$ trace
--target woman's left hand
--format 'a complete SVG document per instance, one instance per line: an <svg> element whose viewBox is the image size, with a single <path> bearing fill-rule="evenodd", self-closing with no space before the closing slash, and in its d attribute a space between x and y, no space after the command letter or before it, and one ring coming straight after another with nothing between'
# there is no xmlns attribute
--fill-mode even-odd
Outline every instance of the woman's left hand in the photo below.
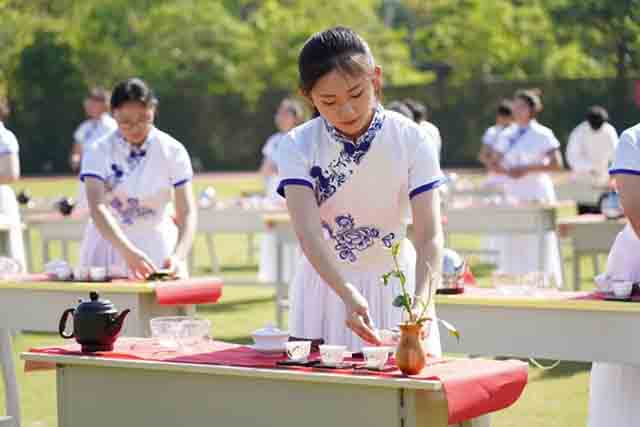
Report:
<svg viewBox="0 0 640 427"><path fill-rule="evenodd" d="M523 177L529 172L528 168L525 166L521 166L519 167L515 167L508 170L507 173L509 177L516 179Z"/></svg>
<svg viewBox="0 0 640 427"><path fill-rule="evenodd" d="M184 260L179 260L174 254L165 260L163 264L163 268L167 269L172 273L178 278L186 278L187 276L186 268L186 264Z"/></svg>

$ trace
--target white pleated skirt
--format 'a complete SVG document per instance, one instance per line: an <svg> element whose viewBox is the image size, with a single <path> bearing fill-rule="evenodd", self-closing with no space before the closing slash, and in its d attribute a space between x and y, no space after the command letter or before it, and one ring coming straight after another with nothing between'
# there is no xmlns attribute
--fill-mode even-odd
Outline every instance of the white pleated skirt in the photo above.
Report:
<svg viewBox="0 0 640 427"><path fill-rule="evenodd" d="M289 320L290 332L292 336L308 338L323 338L326 344L339 345L346 345L349 351L360 351L366 344L346 326L346 312L343 302L324 281L306 258L302 255L293 280L290 284L290 305ZM393 299L402 291L398 281L393 281L387 286L382 286L381 275L387 271L388 267L373 266L369 269L351 270L346 268L342 271L343 277L357 288L367 300L374 327L381 329L390 329L398 326L403 318L402 310L392 306ZM414 248L409 241L405 239L402 246L399 265L407 277L407 290L412 295L415 287L415 270L416 256ZM437 323L433 322L424 344L426 352L439 357L442 353ZM430 314L435 319L435 309Z"/></svg>

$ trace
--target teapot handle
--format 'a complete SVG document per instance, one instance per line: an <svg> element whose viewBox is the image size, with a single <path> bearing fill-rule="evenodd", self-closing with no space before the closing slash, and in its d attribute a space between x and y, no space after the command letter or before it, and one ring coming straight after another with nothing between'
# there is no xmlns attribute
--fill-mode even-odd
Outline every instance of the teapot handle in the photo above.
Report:
<svg viewBox="0 0 640 427"><path fill-rule="evenodd" d="M75 312L75 309L71 308L73 309L68 309L63 313L59 323L59 332L60 336L66 339L74 338L74 334L73 331L70 335L66 335L64 331L65 331L66 327L67 319L69 315Z"/></svg>

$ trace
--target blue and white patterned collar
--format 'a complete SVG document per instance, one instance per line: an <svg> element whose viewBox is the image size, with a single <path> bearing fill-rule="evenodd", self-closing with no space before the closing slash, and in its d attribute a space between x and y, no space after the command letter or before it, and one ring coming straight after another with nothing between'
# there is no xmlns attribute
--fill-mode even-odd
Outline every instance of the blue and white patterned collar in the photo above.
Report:
<svg viewBox="0 0 640 427"><path fill-rule="evenodd" d="M329 123L324 117L322 119L326 129L331 138L335 141L343 144L347 147L352 146L358 147L362 142L366 140L370 142L381 128L385 118L385 110L379 103L375 108L373 117L367 131L360 136L354 143L352 139L347 136L334 126Z"/></svg>
<svg viewBox="0 0 640 427"><path fill-rule="evenodd" d="M119 130L116 131L117 139L119 144L126 152L135 153L146 153L148 149L150 144L156 136L157 130L154 126L152 126L144 142L139 146L135 146L127 141Z"/></svg>

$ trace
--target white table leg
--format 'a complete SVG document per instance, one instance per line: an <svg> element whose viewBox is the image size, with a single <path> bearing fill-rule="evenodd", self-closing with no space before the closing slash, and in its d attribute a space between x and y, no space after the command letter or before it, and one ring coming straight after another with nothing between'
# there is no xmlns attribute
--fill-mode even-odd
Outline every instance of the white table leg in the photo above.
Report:
<svg viewBox="0 0 640 427"><path fill-rule="evenodd" d="M207 248L210 259L212 271L215 273L220 273L220 264L215 249L214 240L214 236L210 233L205 233L205 237Z"/></svg>
<svg viewBox="0 0 640 427"><path fill-rule="evenodd" d="M247 236L248 241L247 244L247 256L248 262L249 264L253 262L255 254L255 234L253 233L248 233Z"/></svg>
<svg viewBox="0 0 640 427"><path fill-rule="evenodd" d="M581 268L580 264L582 253L574 249L573 252L573 258L572 262L573 266L573 291L579 291L581 287Z"/></svg>
<svg viewBox="0 0 640 427"><path fill-rule="evenodd" d="M4 383L7 413L11 419L15 427L20 427L20 411L18 387L13 359L13 355L10 332L8 328L4 326L0 326L0 363L4 380Z"/></svg>
<svg viewBox="0 0 640 427"><path fill-rule="evenodd" d="M62 259L69 263L70 262L69 253L69 241L67 240L61 240L62 252Z"/></svg>
<svg viewBox="0 0 640 427"><path fill-rule="evenodd" d="M50 252L50 241L47 239L42 238L42 256L43 264L47 264L50 260L49 256Z"/></svg>
<svg viewBox="0 0 640 427"><path fill-rule="evenodd" d="M27 264L25 267L27 270L27 272L33 272L34 270L32 246L31 235L29 228L24 228L23 233L23 237L25 249L25 255Z"/></svg>

